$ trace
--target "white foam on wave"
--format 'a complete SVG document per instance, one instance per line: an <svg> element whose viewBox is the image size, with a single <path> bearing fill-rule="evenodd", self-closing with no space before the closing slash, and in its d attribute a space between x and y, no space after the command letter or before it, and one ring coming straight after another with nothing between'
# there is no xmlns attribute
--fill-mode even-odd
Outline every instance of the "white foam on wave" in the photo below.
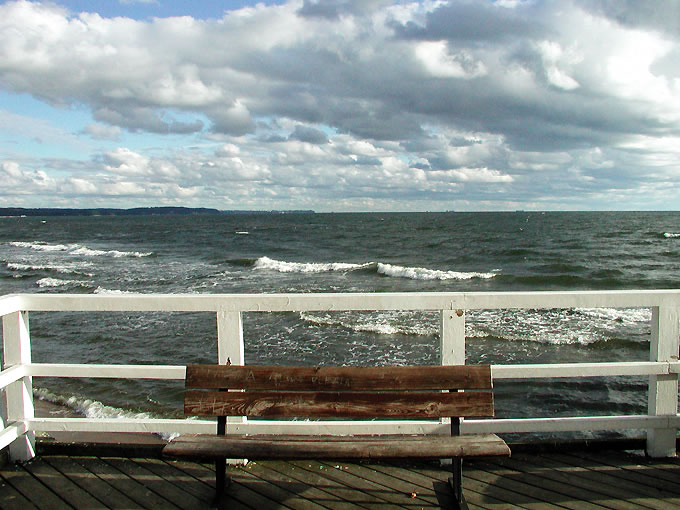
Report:
<svg viewBox="0 0 680 510"><path fill-rule="evenodd" d="M680 233L675 233L667 232L663 234L665 238L680 238Z"/></svg>
<svg viewBox="0 0 680 510"><path fill-rule="evenodd" d="M94 294L115 295L133 294L133 292L131 291L120 290L114 289L107 289L100 286L98 286L93 292Z"/></svg>
<svg viewBox="0 0 680 510"><path fill-rule="evenodd" d="M438 334L438 328L434 321L430 323L415 318L413 312L384 312L368 313L346 312L320 313L300 312L300 318L304 321L316 325L332 326L345 328L358 332L364 332L385 335L404 335L425 336Z"/></svg>
<svg viewBox="0 0 680 510"><path fill-rule="evenodd" d="M52 252L55 251L69 251L75 249L80 246L76 244L49 244L42 242L18 242L14 241L8 243L12 246L32 249L38 251Z"/></svg>
<svg viewBox="0 0 680 510"><path fill-rule="evenodd" d="M36 286L43 288L52 288L68 286L87 286L91 282L79 280L65 280L54 278L49 277L45 277L36 281Z"/></svg>
<svg viewBox="0 0 680 510"><path fill-rule="evenodd" d="M6 264L8 269L14 271L52 271L64 274L81 274L90 277L94 274L81 272L78 268L70 266L60 265L35 265L10 262Z"/></svg>
<svg viewBox="0 0 680 510"><path fill-rule="evenodd" d="M254 266L257 269L263 269L272 270L284 273L315 273L339 271L349 271L368 267L372 263L364 264L340 263L341 262L327 263L305 263L278 261L265 256L260 258L255 261Z"/></svg>
<svg viewBox="0 0 680 510"><path fill-rule="evenodd" d="M90 256L94 257L99 256L110 256L115 258L128 257L132 257L139 258L151 256L153 252L140 252L132 251L132 252L113 250L95 250L85 247L80 247L71 251L71 254L75 255Z"/></svg>
<svg viewBox="0 0 680 510"><path fill-rule="evenodd" d="M591 318L601 320L603 324L607 324L618 323L626 325L633 325L641 323L648 323L651 319L651 308L626 308L622 309L614 308L600 308L590 309L578 308L574 310Z"/></svg>
<svg viewBox="0 0 680 510"><path fill-rule="evenodd" d="M109 256L117 258L124 257L134 257L138 258L152 256L152 252L123 251L115 250L100 250L92 249L82 245L76 244L49 244L41 241L31 242L25 242L13 241L8 244L16 247L27 248L38 251L49 252L69 252L69 254L74 255L94 257L99 256Z"/></svg>
<svg viewBox="0 0 680 510"><path fill-rule="evenodd" d="M35 398L55 404L71 410L87 418L96 419L144 419L159 418L162 416L155 416L150 413L132 411L106 405L99 401L93 399L81 398L74 396L68 397L54 393L44 388L33 388L33 394ZM169 433L158 433L157 435L166 440L170 440L179 434Z"/></svg>
<svg viewBox="0 0 680 510"><path fill-rule="evenodd" d="M495 277L498 273L490 272L486 273L472 272L443 271L417 267L405 267L391 264L377 263L377 272L386 276L411 279L416 280L466 280L475 278L488 279Z"/></svg>

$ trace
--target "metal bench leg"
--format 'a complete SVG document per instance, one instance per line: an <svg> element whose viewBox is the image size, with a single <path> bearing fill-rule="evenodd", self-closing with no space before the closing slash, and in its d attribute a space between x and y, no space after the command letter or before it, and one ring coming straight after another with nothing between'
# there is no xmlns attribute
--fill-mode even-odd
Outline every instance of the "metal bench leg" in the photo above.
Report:
<svg viewBox="0 0 680 510"><path fill-rule="evenodd" d="M452 489L455 498L454 507L463 510L469 510L463 493L462 482L462 459L458 458L454 458L452 461L452 477L449 478L449 483Z"/></svg>
<svg viewBox="0 0 680 510"><path fill-rule="evenodd" d="M212 507L222 510L225 508L224 498L225 490L231 483L231 478L226 475L226 457L215 461L216 481L216 492L214 501L212 503Z"/></svg>
<svg viewBox="0 0 680 510"><path fill-rule="evenodd" d="M212 506L221 510L224 509L224 505L223 498L224 500L225 487L231 482L226 477L226 457L220 458L215 461L216 483L215 481L216 491L215 497ZM217 419L217 435L226 435L226 417L220 415Z"/></svg>
<svg viewBox="0 0 680 510"><path fill-rule="evenodd" d="M449 483L453 491L455 500L454 504L454 508L457 508L461 510L469 510L463 494L462 481L462 458L452 458L452 476L449 480ZM457 417L451 417L451 436L460 436L460 423L461 419Z"/></svg>

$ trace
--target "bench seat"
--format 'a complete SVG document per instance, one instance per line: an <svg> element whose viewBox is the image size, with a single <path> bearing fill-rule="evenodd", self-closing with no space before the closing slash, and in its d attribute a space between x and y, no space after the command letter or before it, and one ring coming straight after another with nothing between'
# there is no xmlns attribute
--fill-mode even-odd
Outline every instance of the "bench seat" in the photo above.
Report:
<svg viewBox="0 0 680 510"><path fill-rule="evenodd" d="M320 435L231 435L221 436L203 434L199 435L184 435L175 439L165 447L164 453L173 456L191 457L200 459L245 458L252 460L302 460L306 459L361 460L380 460L409 458L418 459L436 459L456 457L510 456L510 449L504 441L494 434L483 434L451 436L395 435L324 436Z"/></svg>

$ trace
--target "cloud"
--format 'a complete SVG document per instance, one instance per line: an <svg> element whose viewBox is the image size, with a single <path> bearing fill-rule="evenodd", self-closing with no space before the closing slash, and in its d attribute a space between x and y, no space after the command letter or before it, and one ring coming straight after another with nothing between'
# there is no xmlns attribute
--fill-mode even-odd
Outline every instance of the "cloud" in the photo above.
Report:
<svg viewBox="0 0 680 510"><path fill-rule="evenodd" d="M290 135L289 139L293 140L297 140L317 145L328 143L328 137L323 131L310 127L296 124L294 132Z"/></svg>
<svg viewBox="0 0 680 510"><path fill-rule="evenodd" d="M109 140L116 141L120 139L122 132L121 128L117 126L110 126L102 124L97 123L93 123L86 126L83 132L95 139L100 140Z"/></svg>
<svg viewBox="0 0 680 510"><path fill-rule="evenodd" d="M220 19L200 19L189 16L143 20L70 12L52 3L16 1L0 4L0 87L10 92L29 94L57 108L86 110L93 118L77 133L90 139L121 142L124 132L177 139L178 147L168 142L88 153L89 146L73 161L12 156L26 182L36 179L57 189L108 195L169 192L169 201L182 197L222 204L290 203L295 200L324 205L333 192L348 204L408 197L413 207L435 195L444 209L452 200L493 202L495 196L525 197L537 204L558 196L557 187L573 185L584 205L614 187L614 174L618 171L620 188L635 190L650 174L676 188L678 168L672 146L680 136L680 53L677 3L613 1L566 0L551 2L405 1L305 0L274 5L261 4L225 12ZM67 136L49 122L23 119L20 136L33 138ZM0 123L11 125L17 114L0 112ZM92 169L82 168L89 158Z"/></svg>

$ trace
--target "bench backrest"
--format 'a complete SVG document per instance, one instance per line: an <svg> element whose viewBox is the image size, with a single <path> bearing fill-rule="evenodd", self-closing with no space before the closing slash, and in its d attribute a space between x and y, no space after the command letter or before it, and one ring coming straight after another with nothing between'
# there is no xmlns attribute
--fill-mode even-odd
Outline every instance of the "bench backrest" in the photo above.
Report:
<svg viewBox="0 0 680 510"><path fill-rule="evenodd" d="M185 415L202 416L293 417L326 418L368 418L419 419L449 417L493 417L493 393L489 391L492 387L490 367L467 365L454 366L322 367L250 366L226 365L189 365L186 373ZM476 390L460 392L454 390Z"/></svg>

